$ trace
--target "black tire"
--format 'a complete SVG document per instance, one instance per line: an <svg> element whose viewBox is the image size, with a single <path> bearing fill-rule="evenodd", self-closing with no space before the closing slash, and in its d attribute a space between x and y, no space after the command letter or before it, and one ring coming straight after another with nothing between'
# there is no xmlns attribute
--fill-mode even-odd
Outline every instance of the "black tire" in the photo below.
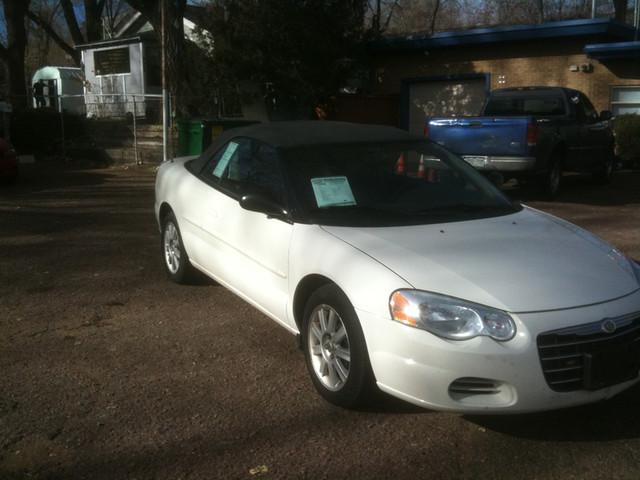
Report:
<svg viewBox="0 0 640 480"><path fill-rule="evenodd" d="M163 265L169 279L178 284L186 284L191 282L194 272L185 249L177 221L173 212L169 212L162 220L162 230L160 246ZM171 256L173 262L169 261ZM177 251L177 257L174 255Z"/></svg>
<svg viewBox="0 0 640 480"><path fill-rule="evenodd" d="M606 185L610 183L614 172L615 166L615 156L613 150L612 150L606 154L606 157L603 163L592 175L593 181L598 185Z"/></svg>
<svg viewBox="0 0 640 480"><path fill-rule="evenodd" d="M541 177L541 190L546 199L555 199L560 191L562 183L562 161L558 158L556 158L551 161L548 171Z"/></svg>
<svg viewBox="0 0 640 480"><path fill-rule="evenodd" d="M302 344L306 363L312 382L319 394L329 402L335 405L347 408L352 408L365 405L375 392L375 384L364 337L359 321L353 307L343 292L336 285L328 284L315 291L306 303L302 325ZM323 348L316 342L319 338L313 331L312 325L316 326L316 334L319 319L317 311L328 307L337 313L338 317L334 322L341 322L346 333L342 340L334 342L343 346L348 345L349 362L344 361L338 354L334 355L334 377L342 379L335 364L337 362L344 366L348 363L348 374L342 384L336 388L331 388L324 383L330 381L330 369L327 350ZM323 360L327 366L327 371L322 380L314 365L319 365ZM327 340L327 344L333 344L333 339L338 339L336 334L331 340ZM315 346L317 353L312 353ZM327 333L327 339L332 338ZM318 354L318 347L322 352Z"/></svg>

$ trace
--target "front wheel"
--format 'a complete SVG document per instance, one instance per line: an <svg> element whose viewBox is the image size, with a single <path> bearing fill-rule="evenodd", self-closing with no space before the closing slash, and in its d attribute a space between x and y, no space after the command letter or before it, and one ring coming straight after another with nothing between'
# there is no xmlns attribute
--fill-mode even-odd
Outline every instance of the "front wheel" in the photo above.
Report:
<svg viewBox="0 0 640 480"><path fill-rule="evenodd" d="M593 179L596 184L601 185L606 185L610 183L614 172L615 156L612 150L607 156L603 163L593 174Z"/></svg>
<svg viewBox="0 0 640 480"><path fill-rule="evenodd" d="M169 278L176 283L182 284L188 283L191 278L193 272L183 243L176 219L173 213L169 213L163 220L162 225L161 249L165 270Z"/></svg>
<svg viewBox="0 0 640 480"><path fill-rule="evenodd" d="M344 407L355 407L366 403L367 397L373 390L374 383L363 333L354 309L342 291L336 285L326 285L313 293L307 303L304 314L302 333L303 349L308 370L315 388L330 403Z"/></svg>

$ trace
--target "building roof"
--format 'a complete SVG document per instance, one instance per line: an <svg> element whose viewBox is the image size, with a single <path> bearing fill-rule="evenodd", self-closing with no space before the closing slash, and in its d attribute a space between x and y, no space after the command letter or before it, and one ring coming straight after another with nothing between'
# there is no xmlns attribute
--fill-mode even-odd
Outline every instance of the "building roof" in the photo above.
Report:
<svg viewBox="0 0 640 480"><path fill-rule="evenodd" d="M76 45L75 49L82 50L93 49L107 47L111 47L122 46L149 40L155 41L155 36L150 34L142 34L137 36L124 38L117 38L99 41L86 44Z"/></svg>
<svg viewBox="0 0 640 480"><path fill-rule="evenodd" d="M137 35L143 32L153 31L153 28L146 17L140 11L132 10L120 23L115 35L116 38L127 37ZM187 21L191 22L196 26L201 27L206 23L208 12L206 8L201 6L187 4L185 8L183 21Z"/></svg>
<svg viewBox="0 0 640 480"><path fill-rule="evenodd" d="M370 47L375 51L408 51L434 49L448 47L462 46L548 39L557 39L590 36L604 36L609 37L613 40L632 40L634 33L634 28L629 25L610 19L582 19L576 20L549 22L531 25L517 25L483 28L477 28L461 31L443 32L432 35L421 34L398 37L391 37L372 42Z"/></svg>
<svg viewBox="0 0 640 480"><path fill-rule="evenodd" d="M623 42L586 45L584 51L590 57L598 60L621 59L640 59L640 41L631 41L629 42Z"/></svg>

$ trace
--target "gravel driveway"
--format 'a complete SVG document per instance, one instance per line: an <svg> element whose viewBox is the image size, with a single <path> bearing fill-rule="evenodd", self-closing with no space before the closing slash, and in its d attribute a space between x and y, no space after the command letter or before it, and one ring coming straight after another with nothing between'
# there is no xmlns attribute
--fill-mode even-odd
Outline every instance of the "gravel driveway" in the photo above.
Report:
<svg viewBox="0 0 640 480"><path fill-rule="evenodd" d="M0 478L179 479L307 478L311 479L376 478L412 479L441 478L589 479L640 478L640 387L602 404L557 412L514 417L471 417L421 410L383 396L367 411L345 411L326 404L313 390L294 338L267 318L212 282L186 287L168 283L161 268L157 230L153 215L153 170L134 167L84 171L54 165L26 171L16 187L0 187ZM582 178L567 178L567 189L557 202L543 203L515 189L511 194L596 232L627 253L640 258L640 172L620 172L610 187L594 187Z"/></svg>

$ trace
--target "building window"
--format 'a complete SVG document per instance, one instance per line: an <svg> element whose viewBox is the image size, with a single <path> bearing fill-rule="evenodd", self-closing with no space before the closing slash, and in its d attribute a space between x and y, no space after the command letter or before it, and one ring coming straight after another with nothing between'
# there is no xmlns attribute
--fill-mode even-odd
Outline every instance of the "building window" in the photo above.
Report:
<svg viewBox="0 0 640 480"><path fill-rule="evenodd" d="M640 114L640 86L626 86L622 87L612 87L612 95L611 108L613 115L632 114Z"/></svg>
<svg viewBox="0 0 640 480"><path fill-rule="evenodd" d="M107 75L126 74L130 73L130 65L129 46L125 47L94 51L94 66L96 75Z"/></svg>

